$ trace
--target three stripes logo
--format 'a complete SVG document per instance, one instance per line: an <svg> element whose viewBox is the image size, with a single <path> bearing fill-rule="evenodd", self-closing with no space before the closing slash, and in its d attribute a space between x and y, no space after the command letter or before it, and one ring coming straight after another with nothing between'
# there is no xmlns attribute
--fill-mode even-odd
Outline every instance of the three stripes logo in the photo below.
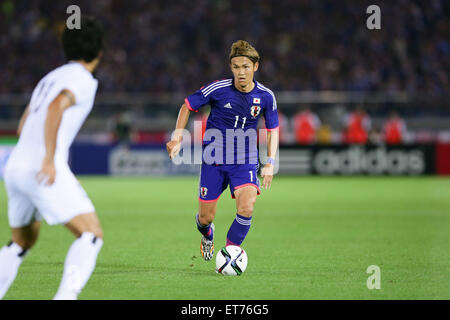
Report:
<svg viewBox="0 0 450 320"><path fill-rule="evenodd" d="M242 225L250 226L251 224L251 218L249 219L244 219L237 216L236 216L235 220L237 220L235 221Z"/></svg>
<svg viewBox="0 0 450 320"><path fill-rule="evenodd" d="M228 103L224 105L224 108L232 109L232 107L230 103Z"/></svg>
<svg viewBox="0 0 450 320"><path fill-rule="evenodd" d="M231 86L232 84L232 79L225 79L227 80L216 81L209 85L201 89L201 91L204 97L206 97L213 92L218 89L225 87Z"/></svg>

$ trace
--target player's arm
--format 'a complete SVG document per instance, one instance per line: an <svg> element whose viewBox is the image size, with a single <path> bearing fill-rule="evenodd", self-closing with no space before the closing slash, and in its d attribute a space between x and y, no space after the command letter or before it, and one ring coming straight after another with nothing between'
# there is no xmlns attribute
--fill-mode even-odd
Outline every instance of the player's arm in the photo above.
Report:
<svg viewBox="0 0 450 320"><path fill-rule="evenodd" d="M75 103L75 95L69 90L66 89L61 91L49 105L44 129L45 149L45 155L43 160L41 169L37 175L37 178L40 183L46 181L46 184L51 185L55 182L56 172L54 162L54 158L56 149L57 135L60 125L62 117L64 111Z"/></svg>
<svg viewBox="0 0 450 320"><path fill-rule="evenodd" d="M185 102L181 107L177 119L175 131L173 135L171 140L166 145L167 151L171 160L174 157L179 153L181 145L182 139L182 134L188 122L191 110L190 112L187 106Z"/></svg>
<svg viewBox="0 0 450 320"><path fill-rule="evenodd" d="M190 113L191 111L196 112L203 106L209 103L212 95L209 95L209 97L205 97L202 91L203 87L197 91L193 94L185 98L184 102L180 109L178 116L174 133L171 139L166 145L167 151L171 160L174 157L180 152L183 133L188 122Z"/></svg>
<svg viewBox="0 0 450 320"><path fill-rule="evenodd" d="M268 161L261 171L261 176L263 179L262 187L267 189L270 188L273 179L274 161L278 149L279 139L279 133L278 129L274 130L267 130L267 157Z"/></svg>
<svg viewBox="0 0 450 320"><path fill-rule="evenodd" d="M261 171L261 176L263 179L262 187L267 189L270 188L272 182L274 170L274 164L279 142L279 120L277 106L275 97L272 93L272 103L268 104L264 110L264 114L265 122L267 130L267 162Z"/></svg>
<svg viewBox="0 0 450 320"><path fill-rule="evenodd" d="M20 119L17 131L17 135L20 136L25 122L28 116L30 111L29 109L29 105L28 104L24 111Z"/></svg>

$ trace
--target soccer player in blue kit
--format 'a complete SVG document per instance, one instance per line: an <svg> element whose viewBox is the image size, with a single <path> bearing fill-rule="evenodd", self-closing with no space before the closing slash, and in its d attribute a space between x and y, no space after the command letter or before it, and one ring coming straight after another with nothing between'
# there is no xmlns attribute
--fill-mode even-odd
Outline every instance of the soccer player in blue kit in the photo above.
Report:
<svg viewBox="0 0 450 320"><path fill-rule="evenodd" d="M276 100L273 92L254 79L254 73L258 70L260 57L257 51L247 41L239 40L232 44L229 60L233 78L212 82L186 98L179 112L175 131L171 140L166 145L168 153L171 159L177 155L181 149L182 133L188 121L190 112L196 112L205 105L211 105L211 111L208 118L202 147L203 151L199 191L199 210L196 216L196 225L202 236L200 249L204 260L211 260L214 253L214 226L213 222L216 213L217 201L221 194L229 185L232 197L236 199L236 216L227 233L227 245L235 245L240 246L244 240L250 228L255 201L260 192L260 183L257 176L258 166L257 142L256 133L258 120L260 115L264 116L267 133L267 162L261 170L262 186L268 189L272 182L274 161L278 146L278 117ZM224 148L225 152L220 153ZM240 139L239 135L245 139Z"/></svg>

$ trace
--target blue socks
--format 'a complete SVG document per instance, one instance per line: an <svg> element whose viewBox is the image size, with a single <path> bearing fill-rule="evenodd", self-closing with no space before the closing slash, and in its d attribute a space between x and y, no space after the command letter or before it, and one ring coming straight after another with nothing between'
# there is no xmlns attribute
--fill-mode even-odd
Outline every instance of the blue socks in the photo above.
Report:
<svg viewBox="0 0 450 320"><path fill-rule="evenodd" d="M227 234L227 241L226 245L233 245L240 246L244 240L249 231L251 224L252 217L247 217L237 214L236 213L236 217L231 226ZM197 228L203 236L209 240L213 240L213 229L211 228L211 224L206 225L202 225L199 221L198 216L198 212L195 218L196 222Z"/></svg>
<svg viewBox="0 0 450 320"><path fill-rule="evenodd" d="M236 217L231 226L227 234L227 246L230 245L235 245L240 246L244 240L250 228L251 224L252 217L247 217L241 216L237 212Z"/></svg>
<svg viewBox="0 0 450 320"><path fill-rule="evenodd" d="M199 223L198 214L197 212L196 219L197 228L203 236L209 240L213 240L213 229L211 228L211 224L209 224L205 226Z"/></svg>

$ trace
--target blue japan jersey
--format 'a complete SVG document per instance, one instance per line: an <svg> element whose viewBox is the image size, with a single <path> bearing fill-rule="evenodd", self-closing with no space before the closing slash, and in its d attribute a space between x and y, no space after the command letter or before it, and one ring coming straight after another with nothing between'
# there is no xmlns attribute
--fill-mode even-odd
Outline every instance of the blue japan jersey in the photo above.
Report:
<svg viewBox="0 0 450 320"><path fill-rule="evenodd" d="M210 164L257 164L258 160L257 141L257 126L260 115L264 117L267 130L275 130L279 127L276 99L272 91L255 81L254 89L247 93L241 92L235 88L233 79L216 81L205 86L185 99L185 103L190 110L196 112L202 107L209 104L212 108L207 121L203 144L203 162Z"/></svg>

